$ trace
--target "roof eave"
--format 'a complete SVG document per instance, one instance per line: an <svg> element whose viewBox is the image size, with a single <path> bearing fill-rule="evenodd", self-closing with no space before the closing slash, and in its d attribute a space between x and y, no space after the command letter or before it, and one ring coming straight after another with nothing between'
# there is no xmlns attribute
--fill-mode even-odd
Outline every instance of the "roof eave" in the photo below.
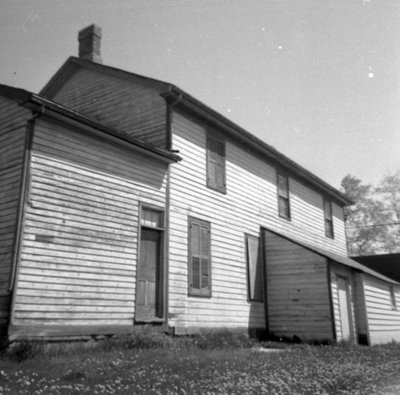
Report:
<svg viewBox="0 0 400 395"><path fill-rule="evenodd" d="M168 91L161 93L161 96L176 106L193 112L197 115L211 122L220 126L230 134L242 141L253 147L272 160L298 176L299 177L321 190L342 206L347 206L355 203L345 195L331 186L315 175L302 167L289 158L282 154L274 148L231 121L192 96L186 93L174 85L170 85L170 89Z"/></svg>
<svg viewBox="0 0 400 395"><path fill-rule="evenodd" d="M72 120L82 125L84 125L100 132L102 135L107 136L114 141L117 142L129 145L135 149L160 160L169 163L175 163L181 161L182 158L176 154L149 144L141 140L131 137L112 128L99 123L83 115L51 101L41 97L35 94L31 93L21 105L34 111L39 112L43 112L43 108L48 116L58 118L61 116L64 120Z"/></svg>

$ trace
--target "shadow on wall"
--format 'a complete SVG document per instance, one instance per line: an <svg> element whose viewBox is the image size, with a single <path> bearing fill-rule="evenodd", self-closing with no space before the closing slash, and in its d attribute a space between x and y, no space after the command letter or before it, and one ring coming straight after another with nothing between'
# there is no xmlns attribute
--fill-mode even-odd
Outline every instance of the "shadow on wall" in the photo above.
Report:
<svg viewBox="0 0 400 395"><path fill-rule="evenodd" d="M66 162L73 168L80 167L74 171L82 170L82 174L86 176L91 174L100 181L102 176L108 181L123 186L131 188L136 185L143 190L147 189L156 193L162 189L168 168L167 164L145 155L127 147L119 146L104 139L86 134L60 125L53 125L38 123L35 132L33 152L42 155L48 156L50 161L54 160Z"/></svg>

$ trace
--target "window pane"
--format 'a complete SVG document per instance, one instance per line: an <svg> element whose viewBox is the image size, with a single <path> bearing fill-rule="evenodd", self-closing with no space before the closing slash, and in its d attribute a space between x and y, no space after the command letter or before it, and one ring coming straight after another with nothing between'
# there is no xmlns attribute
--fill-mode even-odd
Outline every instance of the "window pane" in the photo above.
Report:
<svg viewBox="0 0 400 395"><path fill-rule="evenodd" d="M192 256L197 256L197 258L200 254L200 225L196 223L192 223L191 228L191 252Z"/></svg>
<svg viewBox="0 0 400 395"><path fill-rule="evenodd" d="M225 157L225 144L219 141L217 142L216 143L216 152L218 161L221 163L223 162L223 158Z"/></svg>
<svg viewBox="0 0 400 395"><path fill-rule="evenodd" d="M223 187L225 183L224 179L224 175L225 171L224 166L220 164L217 164L215 167L215 182L216 186L221 187Z"/></svg>
<svg viewBox="0 0 400 395"><path fill-rule="evenodd" d="M202 227L201 228L201 251L200 253L202 257L208 257L209 255L209 232L208 228Z"/></svg>
<svg viewBox="0 0 400 395"><path fill-rule="evenodd" d="M332 221L328 220L325 220L325 230L326 236L331 237L333 237L333 225Z"/></svg>
<svg viewBox="0 0 400 395"><path fill-rule="evenodd" d="M194 257L192 259L192 288L196 289L200 289L200 258Z"/></svg>
<svg viewBox="0 0 400 395"><path fill-rule="evenodd" d="M207 168L208 173L207 176L207 186L225 193L225 142L217 140L209 137L207 141L207 161L208 159Z"/></svg>
<svg viewBox="0 0 400 395"><path fill-rule="evenodd" d="M216 163L211 161L210 161L208 165L208 185L215 188L217 186L216 175Z"/></svg>
<svg viewBox="0 0 400 395"><path fill-rule="evenodd" d="M218 158L218 151L217 142L213 139L208 139L208 143L209 155L211 161L216 162Z"/></svg>
<svg viewBox="0 0 400 395"><path fill-rule="evenodd" d="M324 201L324 215L326 219L331 219L332 217L332 207L330 202L326 201Z"/></svg>
<svg viewBox="0 0 400 395"><path fill-rule="evenodd" d="M279 196L282 196L288 198L288 179L285 177L281 175L278 175L278 192Z"/></svg>
<svg viewBox="0 0 400 395"><path fill-rule="evenodd" d="M290 214L289 213L289 203L288 199L281 197L279 197L279 215L286 218L289 218Z"/></svg>
<svg viewBox="0 0 400 395"><path fill-rule="evenodd" d="M163 212L147 208L142 208L141 220L141 224L145 226L152 227L162 228L163 226Z"/></svg>
<svg viewBox="0 0 400 395"><path fill-rule="evenodd" d="M207 259L201 259L201 288L208 288L209 286L209 260Z"/></svg>

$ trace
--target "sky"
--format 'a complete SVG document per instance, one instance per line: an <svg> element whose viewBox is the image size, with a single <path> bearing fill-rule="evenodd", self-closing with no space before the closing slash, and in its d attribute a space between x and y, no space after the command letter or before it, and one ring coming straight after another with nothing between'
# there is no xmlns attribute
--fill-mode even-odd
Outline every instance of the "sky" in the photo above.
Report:
<svg viewBox="0 0 400 395"><path fill-rule="evenodd" d="M22 88L38 93L69 56L78 54L77 32L93 22L103 28L101 53L103 64L173 83L258 137L338 189L345 174L352 174L366 183L377 184L384 176L400 171L400 1L394 0L0 0L0 83Z"/></svg>

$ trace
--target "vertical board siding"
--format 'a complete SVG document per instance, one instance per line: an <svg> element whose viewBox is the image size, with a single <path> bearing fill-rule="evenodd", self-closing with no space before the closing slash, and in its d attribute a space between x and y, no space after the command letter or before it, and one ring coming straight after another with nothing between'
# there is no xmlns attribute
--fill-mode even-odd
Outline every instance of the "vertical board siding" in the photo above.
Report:
<svg viewBox="0 0 400 395"><path fill-rule="evenodd" d="M369 329L370 341L371 345L375 344L386 343L393 341L400 342L400 285L394 285L397 309L392 308L390 292L390 288L391 284L382 280L373 277L366 274L364 274L364 285L366 309Z"/></svg>
<svg viewBox="0 0 400 395"><path fill-rule="evenodd" d="M276 171L274 167L245 147L228 139L226 143L226 194L207 188L206 159L206 141L207 131L205 126L189 117L177 112L173 116L173 148L179 151L185 160L171 167L170 257L170 289L169 297L170 325L179 328L202 326L219 327L223 326L258 327L265 327L263 303L248 303L247 298L247 279L246 266L245 233L258 237L262 226L346 256L343 219L335 210L335 218L338 237L333 240L325 237L322 203L322 196L294 180L290 179L290 188L293 220L289 221L279 218L277 203ZM200 299L187 296L187 225L188 215L211 222L212 299Z"/></svg>
<svg viewBox="0 0 400 395"><path fill-rule="evenodd" d="M332 340L333 338L329 297L327 281L327 263L325 258L284 238L270 232L266 232L266 238L265 242L268 312L269 329L273 335L291 337L296 336L303 340Z"/></svg>
<svg viewBox="0 0 400 395"><path fill-rule="evenodd" d="M23 163L25 142L26 122L29 112L21 108L13 101L0 97L0 334L4 330L4 326L8 323L10 298L9 292L10 280L15 242L19 202L21 191L21 185L23 170Z"/></svg>
<svg viewBox="0 0 400 395"><path fill-rule="evenodd" d="M30 190L27 206L21 260L19 266L18 279L13 318L13 324L17 326L26 325L38 326L42 325L132 325L134 317L137 249L138 245L139 201L165 207L166 175L167 165L144 156L132 150L122 148L97 138L41 120L35 128L32 155Z"/></svg>
<svg viewBox="0 0 400 395"><path fill-rule="evenodd" d="M65 83L54 96L53 100L103 123L160 147L166 148L166 106L165 101L151 85L141 80L140 84L130 79L119 78L80 67Z"/></svg>
<svg viewBox="0 0 400 395"><path fill-rule="evenodd" d="M354 340L357 334L355 307L356 309L355 298L354 294L358 291L353 289L354 280L353 279L353 273L351 269L343 265L336 263L331 262L331 286L332 301L333 307L334 322L336 333L336 340L339 342L343 340L342 327L340 312L339 300L338 291L339 293L337 277L340 276L348 279L349 289L350 308L351 326L351 330L350 328Z"/></svg>

